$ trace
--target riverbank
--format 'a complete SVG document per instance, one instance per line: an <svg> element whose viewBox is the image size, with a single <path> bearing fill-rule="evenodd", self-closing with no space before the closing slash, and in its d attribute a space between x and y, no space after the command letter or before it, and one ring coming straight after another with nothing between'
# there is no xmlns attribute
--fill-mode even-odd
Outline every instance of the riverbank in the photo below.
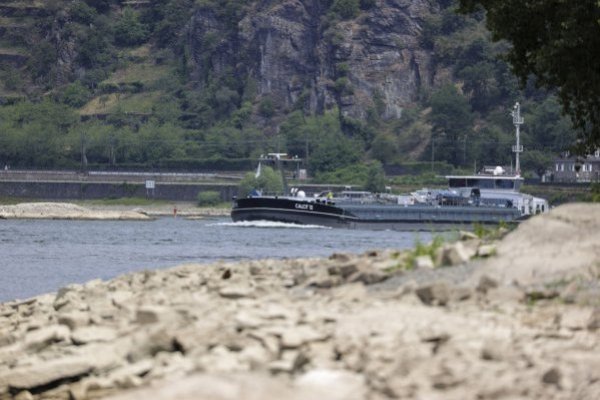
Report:
<svg viewBox="0 0 600 400"><path fill-rule="evenodd" d="M141 205L103 204L96 202L80 202L79 204L54 202L30 202L11 205L0 205L0 219L57 219L80 220L149 220L153 218L167 216L176 216L186 218L198 218L230 215L229 208L205 207L198 207L193 203L188 202L160 203L152 203Z"/></svg>
<svg viewBox="0 0 600 400"><path fill-rule="evenodd" d="M55 293L0 305L0 399L201 399L392 399L600 399L600 315L600 205L573 204L559 208L525 222L501 240L483 240L465 233L462 241L437 248L425 246L409 251L373 251L360 255L335 254L328 258L271 260L179 266L171 269L129 274L110 280L68 286Z"/></svg>

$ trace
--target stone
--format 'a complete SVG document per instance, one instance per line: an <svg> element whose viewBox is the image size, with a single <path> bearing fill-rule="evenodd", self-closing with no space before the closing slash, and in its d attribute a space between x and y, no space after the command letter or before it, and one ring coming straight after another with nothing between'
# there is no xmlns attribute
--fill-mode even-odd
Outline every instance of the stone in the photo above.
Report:
<svg viewBox="0 0 600 400"><path fill-rule="evenodd" d="M74 343L78 345L85 344L92 342L106 342L113 341L117 337L117 333L114 329L106 327L92 326L88 326L86 327L82 327L77 329L71 333L71 339Z"/></svg>
<svg viewBox="0 0 600 400"><path fill-rule="evenodd" d="M81 357L65 357L58 359L48 361L34 365L25 366L16 368L0 375L0 388L7 387L18 390L33 389L64 379L68 379L86 375L92 370L92 366L88 361Z"/></svg>
<svg viewBox="0 0 600 400"><path fill-rule="evenodd" d="M159 322L167 324L172 324L176 323L180 321L180 315L176 311L171 308L162 306L144 306L136 309L136 314L135 321L140 324L145 325L150 324L154 324Z"/></svg>
<svg viewBox="0 0 600 400"><path fill-rule="evenodd" d="M432 269L435 267L432 258L428 255L424 255L422 256L417 256L414 260L413 267L416 269Z"/></svg>
<svg viewBox="0 0 600 400"><path fill-rule="evenodd" d="M265 324L263 320L257 317L252 314L245 311L241 311L235 315L234 319L236 327L236 329L242 330L247 329L254 329L259 327Z"/></svg>
<svg viewBox="0 0 600 400"><path fill-rule="evenodd" d="M484 257L482 258L490 257L494 255L495 255L497 250L495 245L491 244L485 244L487 245L482 245L478 247L476 256L480 257Z"/></svg>
<svg viewBox="0 0 600 400"><path fill-rule="evenodd" d="M479 292L485 293L490 289L496 288L500 285L499 284L497 280L487 275L482 275L480 278L476 288Z"/></svg>
<svg viewBox="0 0 600 400"><path fill-rule="evenodd" d="M461 230L460 232L459 230L459 240L463 241L472 240L477 240L480 238L474 233L469 231L465 231Z"/></svg>
<svg viewBox="0 0 600 400"><path fill-rule="evenodd" d="M34 400L34 398L30 391L25 390L18 393L18 394L14 396L14 400Z"/></svg>
<svg viewBox="0 0 600 400"><path fill-rule="evenodd" d="M28 332L25 336L23 341L26 348L31 351L39 351L52 344L53 343L69 340L70 336L70 332L69 328L63 325L55 325Z"/></svg>
<svg viewBox="0 0 600 400"><path fill-rule="evenodd" d="M501 287L491 288L485 293L485 297L489 303L495 304L499 304L504 305L512 303L519 303L524 302L526 297L524 292L519 288L512 286L499 286Z"/></svg>
<svg viewBox="0 0 600 400"><path fill-rule="evenodd" d="M354 273L348 277L348 282L355 283L360 282L366 285L376 284L386 280L390 277L387 273L377 270L368 268L364 268Z"/></svg>
<svg viewBox="0 0 600 400"><path fill-rule="evenodd" d="M446 245L441 248L441 266L453 266L463 264L469 261L470 257L467 251L464 246L460 241L455 243Z"/></svg>
<svg viewBox="0 0 600 400"><path fill-rule="evenodd" d="M542 382L546 384L550 384L554 385L559 386L562 378L562 374L559 368L555 367L552 367L545 372L542 377Z"/></svg>
<svg viewBox="0 0 600 400"><path fill-rule="evenodd" d="M254 289L250 287L246 286L238 285L233 285L227 286L222 287L219 291L219 295L224 298L229 299L233 299L250 298L254 296Z"/></svg>
<svg viewBox="0 0 600 400"><path fill-rule="evenodd" d="M272 362L268 364L268 369L273 373L293 373L301 367L308 362L303 353L303 352L296 350L287 350L282 352L281 358Z"/></svg>
<svg viewBox="0 0 600 400"><path fill-rule="evenodd" d="M325 340L328 336L319 332L310 326L306 325L299 325L301 326L292 327L283 331L281 335L281 347L284 349L295 349L300 347L307 343L314 341L320 341Z"/></svg>
<svg viewBox="0 0 600 400"><path fill-rule="evenodd" d="M72 330L76 329L76 328L89 325L90 321L90 317L89 313L80 311L72 311L70 312L58 313L57 320L59 324L65 325Z"/></svg>
<svg viewBox="0 0 600 400"><path fill-rule="evenodd" d="M367 398L368 388L364 375L349 371L326 369L313 369L299 376L294 382L294 387L311 394L307 398L336 400L361 400Z"/></svg>
<svg viewBox="0 0 600 400"><path fill-rule="evenodd" d="M354 262L339 265L335 265L328 267L328 273L331 275L340 275L344 279L346 279L353 274L359 270L358 264Z"/></svg>
<svg viewBox="0 0 600 400"><path fill-rule="evenodd" d="M442 306L447 304L450 298L450 291L447 282L435 282L435 283L424 285L417 288L415 292L419 299L424 303L428 305L438 305Z"/></svg>
<svg viewBox="0 0 600 400"><path fill-rule="evenodd" d="M595 307L592 311L588 321L587 324L587 329L591 331L595 331L600 329L600 307Z"/></svg>

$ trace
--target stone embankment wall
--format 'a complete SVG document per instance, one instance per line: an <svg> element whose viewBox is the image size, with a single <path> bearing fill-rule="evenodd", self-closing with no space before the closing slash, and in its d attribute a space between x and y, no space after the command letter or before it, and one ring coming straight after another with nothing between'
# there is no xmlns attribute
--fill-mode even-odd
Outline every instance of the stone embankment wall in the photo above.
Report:
<svg viewBox="0 0 600 400"><path fill-rule="evenodd" d="M0 181L0 196L23 198L35 198L51 200L82 199L101 199L108 198L145 197L160 200L195 201L199 192L206 191L216 191L220 193L222 201L227 201L237 194L237 186L233 184L178 184L156 183L155 190L147 190L144 183L131 183L125 182L113 183L91 182L44 182L26 181L12 182Z"/></svg>
<svg viewBox="0 0 600 400"><path fill-rule="evenodd" d="M347 399L600 399L600 205L569 205L529 220L496 244L465 234L462 241L442 246L433 257L409 251L372 251L362 255L335 254L327 259L271 260L179 266L173 269L130 274L112 280L65 287L56 293L0 304L0 399L212 399L217 400L250 399Z"/></svg>

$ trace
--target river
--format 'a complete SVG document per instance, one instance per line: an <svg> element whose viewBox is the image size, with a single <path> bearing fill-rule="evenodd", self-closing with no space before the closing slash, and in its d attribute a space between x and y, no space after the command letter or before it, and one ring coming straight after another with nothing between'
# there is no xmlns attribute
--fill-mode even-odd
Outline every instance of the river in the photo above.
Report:
<svg viewBox="0 0 600 400"><path fill-rule="evenodd" d="M400 249L412 247L417 240L426 241L431 239L430 233L333 229L320 227L309 227L272 223L233 223L227 218L192 220L181 218L161 218L150 222L112 221L7 220L0 220L0 301L25 298L53 291L72 283L82 283L96 278L107 279L133 271L162 268L188 263L209 263L219 260L232 261L249 259L327 256L335 252L361 253L370 249L395 248Z"/></svg>

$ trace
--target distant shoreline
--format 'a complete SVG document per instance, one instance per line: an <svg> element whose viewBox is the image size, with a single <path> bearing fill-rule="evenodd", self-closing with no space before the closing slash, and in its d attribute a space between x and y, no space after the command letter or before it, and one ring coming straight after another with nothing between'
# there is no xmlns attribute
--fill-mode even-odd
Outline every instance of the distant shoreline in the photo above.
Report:
<svg viewBox="0 0 600 400"><path fill-rule="evenodd" d="M173 216L188 218L198 218L224 216L228 216L230 212L229 208L209 207L199 207L192 203L183 203L135 205L112 204L108 205L85 202L70 203L66 202L28 202L12 205L0 205L0 219L44 219L77 220L151 220L158 217Z"/></svg>

